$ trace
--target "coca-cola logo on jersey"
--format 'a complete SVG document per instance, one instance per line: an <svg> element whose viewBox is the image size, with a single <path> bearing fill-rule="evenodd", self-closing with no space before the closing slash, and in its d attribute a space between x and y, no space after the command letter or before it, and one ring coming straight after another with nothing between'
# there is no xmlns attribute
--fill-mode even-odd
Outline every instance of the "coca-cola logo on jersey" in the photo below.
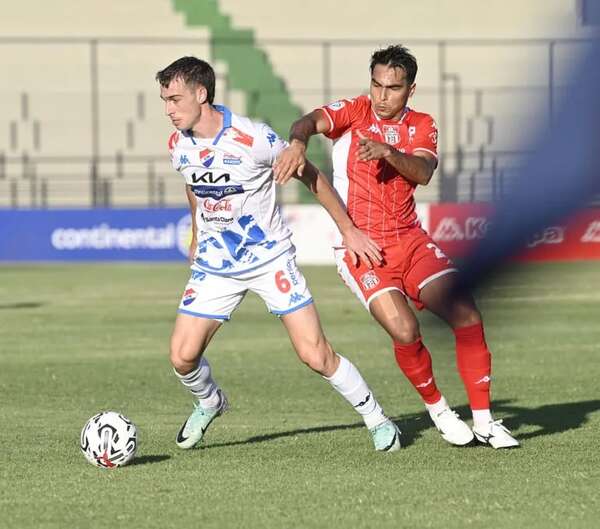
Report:
<svg viewBox="0 0 600 529"><path fill-rule="evenodd" d="M226 200L215 201L209 198L207 198L202 202L202 206L205 211L210 212L226 211L228 212L232 211L232 206L230 200L224 199Z"/></svg>
<svg viewBox="0 0 600 529"><path fill-rule="evenodd" d="M436 241L457 241L482 239L486 234L490 224L489 220L485 217L468 217L461 222L456 217L443 217L433 233L432 238Z"/></svg>

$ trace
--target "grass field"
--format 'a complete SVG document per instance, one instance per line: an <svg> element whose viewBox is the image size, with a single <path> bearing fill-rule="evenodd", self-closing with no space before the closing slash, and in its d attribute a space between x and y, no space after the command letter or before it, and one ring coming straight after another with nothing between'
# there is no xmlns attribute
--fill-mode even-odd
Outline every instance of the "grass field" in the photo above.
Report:
<svg viewBox="0 0 600 529"><path fill-rule="evenodd" d="M481 446L458 448L448 446L432 427L416 395L396 368L389 340L346 290L331 268L304 267L329 337L334 346L357 364L385 408L402 429L404 449L394 454L374 453L369 436L350 407L328 385L296 360L281 325L252 294L216 337L208 352L216 378L229 395L233 409L214 423L201 450L181 451L174 444L175 433L191 409L191 400L173 376L167 360L168 337L187 272L183 265L4 266L0 268L0 527L5 528L208 528L253 527L444 528L597 527L600 510L600 265L596 263L523 265L477 295L487 323L487 338L494 355L494 408L523 443L520 449L502 452ZM117 409L135 421L142 437L139 454L133 465L110 471L90 466L78 450L79 431L89 417L101 409ZM431 317L422 314L422 331L432 354L439 384L450 402L465 416L466 400L454 365L452 334Z"/></svg>

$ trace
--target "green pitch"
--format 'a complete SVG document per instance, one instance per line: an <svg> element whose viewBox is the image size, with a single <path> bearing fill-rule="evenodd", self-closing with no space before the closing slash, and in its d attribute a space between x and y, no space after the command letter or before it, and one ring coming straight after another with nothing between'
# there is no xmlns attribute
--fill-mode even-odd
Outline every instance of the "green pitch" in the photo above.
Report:
<svg viewBox="0 0 600 529"><path fill-rule="evenodd" d="M180 451L173 441L179 426L191 410L192 401L171 373L167 353L170 329L187 274L184 265L9 266L0 268L0 527L5 528L262 528L343 527L347 528L596 527L600 509L600 287L599 263L524 265L477 294L487 323L487 338L493 353L495 411L523 443L519 450L499 451L479 446L458 449L447 445L433 428L415 394L396 367L389 340L344 288L332 268L305 267L327 334L334 347L357 364L386 410L401 426L404 448L395 454L374 453L370 437L351 408L326 383L296 360L281 324L250 294L229 323L223 326L208 351L215 377L229 396L233 409L213 423L201 450ZM78 450L79 431L88 418L104 408L122 411L138 425L142 443L134 465L110 471L90 466ZM452 334L430 316L422 315L423 334L432 354L439 384L449 401L465 416L466 399L454 367Z"/></svg>

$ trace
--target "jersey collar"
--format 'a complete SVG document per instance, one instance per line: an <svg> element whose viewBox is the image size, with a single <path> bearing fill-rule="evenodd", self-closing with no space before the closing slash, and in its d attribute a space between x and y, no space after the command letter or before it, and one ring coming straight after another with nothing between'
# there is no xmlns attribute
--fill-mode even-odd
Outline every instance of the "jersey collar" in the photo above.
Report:
<svg viewBox="0 0 600 529"><path fill-rule="evenodd" d="M214 105L215 109L223 114L223 126L220 132L218 133L213 142L213 145L216 145L220 139L227 129L232 127L232 114L230 110L226 107L222 105Z"/></svg>
<svg viewBox="0 0 600 529"><path fill-rule="evenodd" d="M403 110L401 115L399 119L397 120L387 120L380 118L372 107L371 106L371 110L377 121L383 121L387 122L394 121L399 124L402 124L405 118L410 111L411 110L407 105Z"/></svg>
<svg viewBox="0 0 600 529"><path fill-rule="evenodd" d="M232 114L229 108L222 105L213 105L215 109L223 114L223 127L214 139L211 145L216 145L220 139L227 129L232 127ZM181 131L184 136L190 138L193 144L197 145L191 130Z"/></svg>

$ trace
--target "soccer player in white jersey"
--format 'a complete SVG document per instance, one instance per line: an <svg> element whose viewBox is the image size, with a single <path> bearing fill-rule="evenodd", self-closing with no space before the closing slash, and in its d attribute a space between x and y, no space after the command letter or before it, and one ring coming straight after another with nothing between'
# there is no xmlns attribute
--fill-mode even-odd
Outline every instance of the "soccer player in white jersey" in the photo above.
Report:
<svg viewBox="0 0 600 529"><path fill-rule="evenodd" d="M198 445L212 420L228 408L227 398L212 377L210 367L203 354L211 339L224 321L228 320L248 290L256 292L264 301L271 312L279 316L300 359L329 382L361 415L372 436L376 450L395 451L400 447L399 430L384 414L378 402L357 369L349 360L334 352L323 333L317 312L303 276L295 263L295 250L277 205L272 165L286 145L268 126L234 114L228 108L213 104L215 81L214 71L208 63L194 57L182 57L156 74L166 114L177 130L170 137L169 146L173 167L184 176L193 222L193 238L190 248L191 276L181 300L171 340L170 357L175 373L182 383L198 400L193 412L181 427L176 440L179 447L186 449ZM380 257L376 245L352 224L338 196L321 173L308 163L307 168L299 178L310 188L335 221L344 237L344 243L356 260L377 261Z"/></svg>

